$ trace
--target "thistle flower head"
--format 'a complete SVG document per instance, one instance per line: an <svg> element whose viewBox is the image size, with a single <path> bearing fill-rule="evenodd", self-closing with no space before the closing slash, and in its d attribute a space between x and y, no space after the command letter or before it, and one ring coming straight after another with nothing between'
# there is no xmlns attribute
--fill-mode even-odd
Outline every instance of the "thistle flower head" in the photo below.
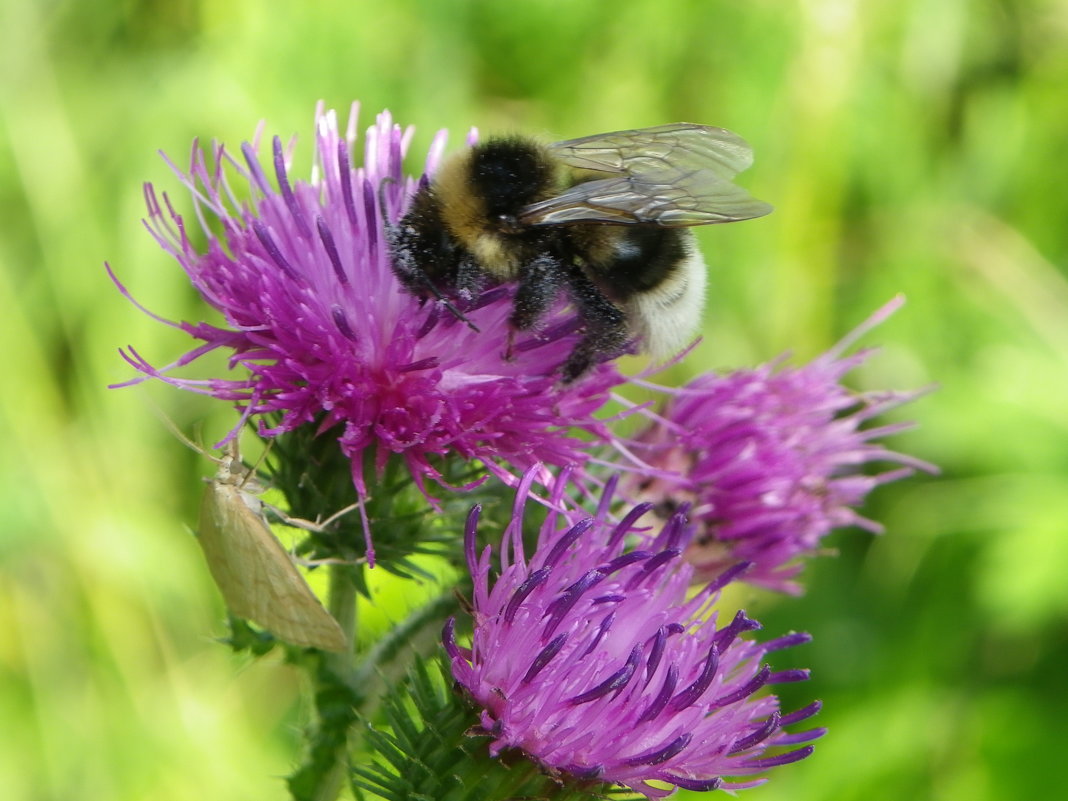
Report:
<svg viewBox="0 0 1068 801"><path fill-rule="evenodd" d="M333 112L316 111L315 168L308 182L290 177L290 155L276 136L264 161L253 144L244 143L238 156L216 143L209 160L195 142L189 168L172 167L192 197L200 233L195 233L167 196L146 185L147 227L160 245L178 261L201 296L223 316L224 324L172 322L200 343L172 365L156 368L131 348L122 354L142 375L234 403L246 419L258 418L262 435L274 436L311 423L321 432L333 431L350 462L358 494L365 495L364 455L370 451L379 470L393 453L402 456L416 482L442 478L434 458L453 453L465 460L478 459L506 479L534 463L575 466L587 458L576 430L598 440L605 432L590 416L607 398L607 388L621 380L612 365L599 365L578 381L562 385L556 372L577 342L575 318L558 307L541 331L510 338L511 289L500 286L473 300L464 313L480 330L471 329L437 303L423 303L402 289L391 268L384 238L384 215L397 220L419 181L405 176L401 166L413 132L393 124L388 113L381 114L365 136L363 166L352 165L356 120L356 106L343 135ZM218 348L227 353L237 376L194 379L175 376L171 372ZM435 170L445 142L443 131L434 141L425 165L429 174Z"/></svg>
<svg viewBox="0 0 1068 801"><path fill-rule="evenodd" d="M867 359L871 350L842 356L854 341L901 305L900 297L885 306L828 352L800 368L785 365L785 356L755 369L703 375L676 391L661 414L632 443L645 462L645 474L630 478L626 490L667 510L688 501L700 530L686 557L698 567L698 576L712 576L739 562L752 563L744 580L780 591L796 593L801 589L793 579L802 567L796 558L815 554L823 537L839 526L856 525L878 533L882 527L856 512L871 489L919 470L935 470L930 464L889 450L877 440L910 426L906 423L864 427L872 418L916 397L919 393L857 393L840 384L842 377ZM899 467L874 474L862 474L860 468L870 462L898 463Z"/></svg>
<svg viewBox="0 0 1068 801"><path fill-rule="evenodd" d="M818 703L784 716L774 695L757 694L765 685L807 679L807 671L791 670L775 673L761 661L767 652L807 641L807 635L793 634L760 644L742 635L760 626L742 613L723 623L713 607L720 589L745 568L736 566L688 600L693 569L681 556L693 532L680 512L639 550L628 550L626 541L649 506L638 505L617 524L608 523L602 510L593 519L551 515L541 530L534 553L527 559L520 535L527 479L521 484L513 519L500 545L500 576L490 585L490 548L475 554L476 507L469 519L466 535L467 558L474 580L474 632L470 650L457 644L451 620L443 636L454 676L481 708L481 729L492 738L491 754L517 748L548 770L576 778L624 785L651 798L667 796L677 787L699 790L750 787L764 780L731 780L804 758L813 747L792 748L822 735L822 729L787 735L783 727L814 715Z"/></svg>

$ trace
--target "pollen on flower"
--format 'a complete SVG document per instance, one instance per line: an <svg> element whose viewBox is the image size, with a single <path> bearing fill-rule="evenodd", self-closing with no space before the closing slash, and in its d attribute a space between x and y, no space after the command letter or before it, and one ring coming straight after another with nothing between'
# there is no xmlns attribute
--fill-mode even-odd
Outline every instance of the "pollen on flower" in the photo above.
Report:
<svg viewBox="0 0 1068 801"><path fill-rule="evenodd" d="M697 568L697 576L707 578L743 561L752 564L743 580L779 591L799 593L802 587L794 579L804 566L798 557L817 555L822 539L835 528L854 525L879 533L881 526L856 511L872 489L920 470L935 472L933 465L886 448L879 439L911 427L908 423L868 426L871 419L918 396L921 392L854 392L841 384L842 377L863 363L873 351L842 355L853 342L896 310L904 300L895 298L825 354L800 367L787 366L785 356L757 368L702 375L679 389L665 389L671 396L664 409L628 445L643 461L642 471L625 481L624 493L668 510L681 503L689 503L699 532L685 555ZM878 473L861 473L864 464L881 462L896 466Z"/></svg>
<svg viewBox="0 0 1068 801"><path fill-rule="evenodd" d="M454 677L480 708L481 730L491 738L491 755L516 748L554 774L623 785L650 798L664 797L679 787L692 790L739 789L765 781L746 777L807 757L823 729L787 733L784 729L817 713L818 702L784 715L775 696L761 691L770 685L807 679L807 670L774 671L763 661L767 653L808 641L806 634L791 634L761 643L745 635L761 626L742 612L721 622L714 607L721 589L746 569L735 565L688 599L693 569L681 556L694 533L681 512L638 550L628 550L627 542L650 507L641 504L615 524L600 513L592 518L552 514L542 527L533 555L526 557L521 535L524 496L532 478L528 475L520 486L513 519L499 546L499 577L491 584L491 548L476 553L477 506L469 518L464 540L474 585L474 626L470 648L458 643L454 621L447 623L443 638ZM563 480L553 489L560 502Z"/></svg>
<svg viewBox="0 0 1068 801"><path fill-rule="evenodd" d="M235 404L243 416L228 440L248 418L257 420L262 435L275 436L308 424L336 438L350 462L358 496L367 496L366 453L380 471L391 456L401 456L418 485L442 478L436 459L450 454L480 462L506 482L532 464L577 465L588 459L585 439L599 441L608 435L591 414L608 400L608 389L622 380L612 365L601 365L573 384L561 384L557 371L577 342L573 314L559 306L541 331L510 339L511 288L497 287L472 300L463 312L477 332L435 303L423 303L401 288L386 255L385 226L401 216L420 179L403 174L403 161L414 131L396 126L385 112L365 134L363 165L352 164L358 118L355 104L343 134L334 111L316 110L315 169L307 182L291 177L289 153L276 136L266 159L248 142L235 154L215 143L208 154L195 142L188 168L171 167L190 196L206 245L196 246L185 219L167 194L146 185L147 228L163 249L176 259L204 300L222 316L219 323L164 322L188 333L198 344L173 363L158 367L132 347L121 352L143 379L149 377ZM190 378L175 372L217 348L228 354L232 374ZM435 138L424 169L434 172L445 142L443 131ZM111 275L125 296L131 294Z"/></svg>

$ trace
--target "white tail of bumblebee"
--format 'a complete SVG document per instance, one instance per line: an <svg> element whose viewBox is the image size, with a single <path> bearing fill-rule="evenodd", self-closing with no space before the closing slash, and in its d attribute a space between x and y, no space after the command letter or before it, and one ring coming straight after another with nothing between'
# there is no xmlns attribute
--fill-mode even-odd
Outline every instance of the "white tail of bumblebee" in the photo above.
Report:
<svg viewBox="0 0 1068 801"><path fill-rule="evenodd" d="M699 331L703 313L707 281L707 269L692 232L681 230L686 256L668 278L652 289L636 294L627 301L626 306L629 327L641 339L643 351L648 353L655 362L662 362L677 354L690 344Z"/></svg>

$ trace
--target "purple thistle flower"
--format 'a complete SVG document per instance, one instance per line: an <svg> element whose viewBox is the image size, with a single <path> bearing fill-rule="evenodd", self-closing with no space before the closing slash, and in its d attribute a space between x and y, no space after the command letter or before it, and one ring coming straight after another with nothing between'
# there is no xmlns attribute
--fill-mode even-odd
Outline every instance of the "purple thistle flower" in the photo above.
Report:
<svg viewBox="0 0 1068 801"><path fill-rule="evenodd" d="M469 516L465 539L468 564L474 579L474 633L470 650L457 644L451 619L443 637L454 677L481 708L481 729L494 739L489 750L494 757L506 749L519 749L552 773L623 785L650 798L667 796L677 787L696 790L737 789L763 783L763 779L731 781L807 757L813 746L794 747L822 736L822 728L788 735L783 729L818 712L818 702L784 716L774 695L756 693L766 685L807 679L807 671L772 672L762 661L765 653L808 641L808 634L792 634L761 644L740 636L760 626L741 612L722 626L713 607L721 589L745 569L737 565L687 600L693 569L681 556L693 532L680 512L639 550L628 550L625 542L650 505L638 505L616 525L602 515L582 520L553 513L542 527L534 555L526 559L521 536L524 501L531 475L520 485L512 521L500 545L500 577L490 587L490 547L477 556L474 545L479 508ZM555 485L553 501L561 503L564 479ZM673 784L670 790L649 782Z"/></svg>
<svg viewBox="0 0 1068 801"><path fill-rule="evenodd" d="M910 427L908 423L862 428L871 418L917 397L920 393L855 393L840 384L842 377L865 361L872 349L843 358L843 351L904 303L900 297L890 302L826 353L800 368L784 366L786 355L755 369L700 376L680 389L664 390L674 395L664 411L631 444L644 462L643 472L629 479L625 488L631 494L669 511L681 502L692 503L692 516L701 528L685 557L698 568L697 577L708 578L739 562L752 563L743 580L775 590L797 594L801 587L792 580L803 567L796 558L815 554L822 538L835 528L853 524L877 533L882 527L855 511L876 486L910 475L915 469L936 472L932 465L887 449L876 440ZM905 466L873 475L858 473L862 465L876 460Z"/></svg>
<svg viewBox="0 0 1068 801"><path fill-rule="evenodd" d="M436 303L422 303L402 289L390 267L384 235L383 204L394 221L401 215L418 182L403 175L402 162L411 137L383 113L367 132L363 167L352 166L357 108L354 104L345 135L340 132L335 112L316 109L316 166L309 182L291 180L288 153L276 136L268 163L261 163L255 144L244 143L237 158L219 144L213 145L211 165L196 142L187 172L170 165L192 196L201 236L192 236L168 197L146 184L147 229L180 264L204 299L224 316L225 325L158 320L181 329L201 343L174 363L157 369L131 347L122 354L142 375L237 404L243 418L226 439L232 438L246 419L256 417L263 436L275 436L312 422L320 432L340 426L339 445L351 461L354 484L362 501L367 493L363 454L372 448L380 472L391 454L399 454L424 493L425 479L442 480L433 458L453 453L465 460L481 460L491 472L514 484L513 473L534 464L579 465L587 459L578 431L599 442L608 434L591 416L607 399L608 389L623 380L611 365L599 365L580 380L562 386L556 373L577 342L575 317L560 306L539 331L508 340L512 290L501 286L483 294L463 310L480 331L471 329ZM236 378L178 378L170 372L217 348L229 352L229 367L243 370ZM446 139L440 131L425 162L428 174L435 170Z"/></svg>

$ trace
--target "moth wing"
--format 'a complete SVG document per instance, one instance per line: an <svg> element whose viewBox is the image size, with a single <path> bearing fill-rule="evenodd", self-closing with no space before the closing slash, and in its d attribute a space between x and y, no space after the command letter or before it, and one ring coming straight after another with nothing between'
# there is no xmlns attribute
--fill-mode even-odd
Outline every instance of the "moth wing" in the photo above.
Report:
<svg viewBox="0 0 1068 801"><path fill-rule="evenodd" d="M563 225L577 223L630 224L652 223L668 228L730 222L754 218L770 213L772 207L731 182L732 177L752 164L752 151L742 138L724 129L679 122L654 128L615 132L561 142L549 147L551 152L567 165L607 176L578 183L555 196L525 207L520 214L520 222L530 225Z"/></svg>
<svg viewBox="0 0 1068 801"><path fill-rule="evenodd" d="M207 559L209 569L229 608L236 616L250 620L267 629L284 641L300 646L340 652L347 648L346 638L339 624L323 606L261 515L246 503L245 494L235 485L215 480L206 489L201 508L198 539Z"/></svg>

